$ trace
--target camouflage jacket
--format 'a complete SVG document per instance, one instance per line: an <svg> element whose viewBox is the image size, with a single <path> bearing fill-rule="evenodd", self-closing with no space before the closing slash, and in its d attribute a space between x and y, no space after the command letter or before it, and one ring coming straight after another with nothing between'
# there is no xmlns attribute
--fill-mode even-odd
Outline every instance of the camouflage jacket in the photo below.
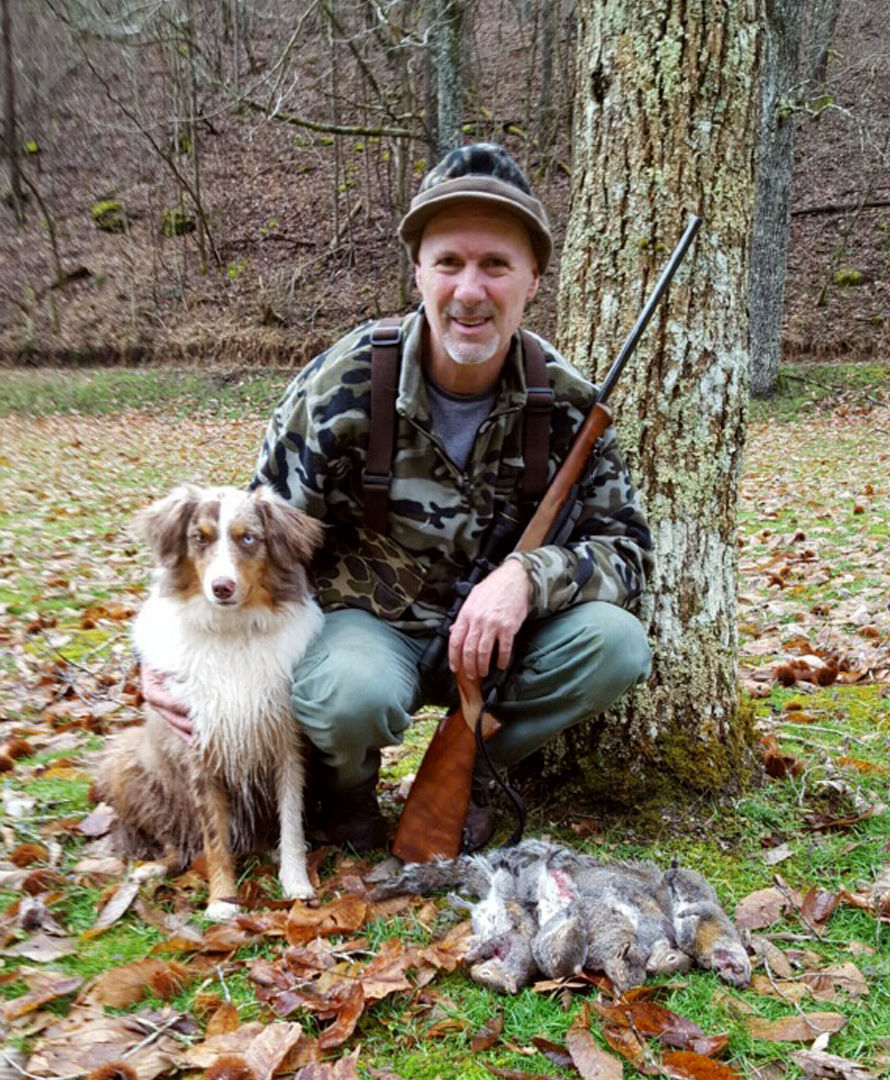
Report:
<svg viewBox="0 0 890 1080"><path fill-rule="evenodd" d="M274 411L260 452L253 484L264 483L330 527L315 567L319 601L325 610L348 606L366 609L406 631L429 631L450 608L455 583L466 577L500 503L517 500L523 466L521 437L526 386L519 334L515 335L492 412L480 427L464 471L451 461L433 427L421 361L424 316L415 312L404 319L401 370L396 402L397 432L390 492L388 536L366 529L363 518L362 475L368 443L370 392L370 331L373 323L363 324L300 370ZM628 607L641 592L651 563L651 539L639 501L610 428L603 439L602 452L580 486L580 514L566 547L549 546L509 557L521 559L532 581L532 618L552 613L578 602L597 599ZM550 476L555 472L592 403L593 387L547 343L541 341L555 398L551 417Z"/></svg>

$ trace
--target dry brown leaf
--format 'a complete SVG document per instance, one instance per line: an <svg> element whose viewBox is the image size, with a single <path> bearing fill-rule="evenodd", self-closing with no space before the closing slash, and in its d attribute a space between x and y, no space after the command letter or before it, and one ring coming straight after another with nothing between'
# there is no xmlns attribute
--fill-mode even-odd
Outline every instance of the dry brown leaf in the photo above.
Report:
<svg viewBox="0 0 890 1080"><path fill-rule="evenodd" d="M753 938L753 946L756 952L762 959L769 974L780 979L789 979L793 973L792 965L784 952L766 937L758 935Z"/></svg>
<svg viewBox="0 0 890 1080"><path fill-rule="evenodd" d="M757 930L769 926L780 920L791 905L787 896L776 887L769 887L751 893L737 904L734 913L734 921L739 929Z"/></svg>
<svg viewBox="0 0 890 1080"><path fill-rule="evenodd" d="M800 910L801 915L808 925L818 931L822 929L837 907L840 900L840 894L831 892L814 886L805 895Z"/></svg>
<svg viewBox="0 0 890 1080"><path fill-rule="evenodd" d="M312 1063L301 1068L294 1074L293 1080L359 1080L359 1075L357 1069L357 1063L360 1050L358 1048L334 1062L322 1062Z"/></svg>
<svg viewBox="0 0 890 1080"><path fill-rule="evenodd" d="M71 994L78 990L85 980L81 977L74 977L53 973L38 973L28 979L30 990L25 994L6 1003L3 1008L4 1017L10 1021L26 1015L61 997Z"/></svg>
<svg viewBox="0 0 890 1080"><path fill-rule="evenodd" d="M810 987L803 982L791 979L770 978L762 975L754 975L751 980L750 987L751 991L760 995L774 997L794 1003L798 1003L811 994Z"/></svg>
<svg viewBox="0 0 890 1080"><path fill-rule="evenodd" d="M1 951L3 955L18 956L39 963L54 961L77 952L77 944L70 938L39 932L26 940Z"/></svg>
<svg viewBox="0 0 890 1080"><path fill-rule="evenodd" d="M393 993L411 990L413 986L405 974L408 968L417 965L418 959L415 954L407 950L403 942L398 939L389 939L380 947L376 956L356 970L356 976L361 983L366 1003L378 1001Z"/></svg>
<svg viewBox="0 0 890 1080"><path fill-rule="evenodd" d="M369 903L357 896L349 894L338 898L327 904L315 908L309 907L301 901L296 901L289 911L286 924L285 935L289 945L301 944L320 935L327 936L354 932L363 926L368 917L370 909Z"/></svg>
<svg viewBox="0 0 890 1080"><path fill-rule="evenodd" d="M470 947L470 940L473 934L472 927L469 920L465 920L449 930L443 939L418 951L419 957L436 968L448 972L454 971L462 962Z"/></svg>
<svg viewBox="0 0 890 1080"><path fill-rule="evenodd" d="M836 1013L811 1013L800 1015L796 1015L772 1021L759 1017L748 1017L743 1023L751 1036L775 1042L796 1041L811 1042L824 1032L833 1033L842 1029L847 1024L847 1017Z"/></svg>
<svg viewBox="0 0 890 1080"><path fill-rule="evenodd" d="M801 1069L807 1077L843 1080L870 1080L877 1075L861 1064L823 1051L809 1049L792 1053L791 1058Z"/></svg>
<svg viewBox="0 0 890 1080"><path fill-rule="evenodd" d="M228 1034L237 1030L240 1025L238 1010L231 1002L223 1002L213 1013L208 1020L205 1031L205 1037L209 1039L217 1035Z"/></svg>
<svg viewBox="0 0 890 1080"><path fill-rule="evenodd" d="M126 1008L142 1000L150 993L166 1001L181 990L193 976L189 969L181 964L150 958L146 958L104 971L93 980L80 996L79 1000L86 1005Z"/></svg>
<svg viewBox="0 0 890 1080"><path fill-rule="evenodd" d="M831 965L819 971L804 974L803 979L811 989L814 997L823 1001L832 1001L843 1000L844 995L856 999L870 993L865 979L858 967L851 961L839 964Z"/></svg>
<svg viewBox="0 0 890 1080"><path fill-rule="evenodd" d="M271 1080L274 1075L285 1063L302 1037L302 1027L299 1023L287 1022L278 1022L265 1025L263 1029L250 1044L244 1053L245 1062L252 1072L256 1080Z"/></svg>
<svg viewBox="0 0 890 1080"><path fill-rule="evenodd" d="M590 1007L606 1023L614 1027L628 1027L643 1037L655 1037L666 1045L679 1049L687 1049L693 1041L705 1038L705 1033L698 1025L652 1001L641 998L630 1000L623 998L611 1006L593 1002Z"/></svg>
<svg viewBox="0 0 890 1080"><path fill-rule="evenodd" d="M598 1047L589 1029L589 1014L586 1007L582 1007L580 1013L566 1034L566 1045L574 1065L583 1080L623 1080L623 1065L621 1060L602 1050Z"/></svg>
<svg viewBox="0 0 890 1080"><path fill-rule="evenodd" d="M139 892L139 883L133 880L126 880L115 889L110 899L106 902L93 927L83 932L82 937L91 938L102 933L117 922L127 911Z"/></svg>
<svg viewBox="0 0 890 1080"><path fill-rule="evenodd" d="M28 1063L28 1072L35 1075L66 1077L85 1074L104 1064L124 1059L141 1080L150 1080L171 1070L182 1044L167 1032L168 1028L182 1028L187 1034L194 1030L185 1017L170 1012L86 1018L79 1012L47 1028L39 1039Z"/></svg>
<svg viewBox="0 0 890 1080"><path fill-rule="evenodd" d="M663 1054L660 1063L661 1072L674 1080L738 1080L739 1074L727 1065L710 1057L690 1051L681 1050L679 1051L668 1051Z"/></svg>
<svg viewBox="0 0 890 1080"><path fill-rule="evenodd" d="M503 1013L499 1009L492 1017L488 1024L473 1035L471 1042L471 1049L475 1053L489 1049L498 1042L503 1030Z"/></svg>

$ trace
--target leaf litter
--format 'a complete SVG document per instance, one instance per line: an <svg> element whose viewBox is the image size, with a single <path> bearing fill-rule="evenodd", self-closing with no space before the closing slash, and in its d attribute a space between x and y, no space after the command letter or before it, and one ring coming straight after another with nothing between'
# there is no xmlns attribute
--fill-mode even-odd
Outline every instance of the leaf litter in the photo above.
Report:
<svg viewBox="0 0 890 1080"><path fill-rule="evenodd" d="M619 1077L626 1061L645 1074L720 1079L737 1075L725 1061L727 1033L710 1033L654 1001L658 987L617 999L605 979L583 977L562 983L563 1001L584 1000L561 1044L538 1038L525 1049L510 1041L502 1010L475 1029L449 1011L438 1017L430 982L461 968L470 933L466 922L418 946L394 937L370 944L365 932L378 917L409 912L429 928L438 909L421 899L373 905L362 890L366 865L342 858L328 869L325 903L275 903L259 881L244 883L253 908L232 923L199 929L193 918L202 884L200 867L164 884L135 876L100 846L110 824L105 807L60 828L86 845L61 882L48 878L46 838L60 822L43 821L33 854L0 866L0 887L30 890L53 904L73 881L105 889L91 926L72 935L62 926L22 925L20 899L3 914L2 952L12 977L27 989L2 1007L5 1027L32 1040L25 1070L35 1076L79 1076L106 1062L125 1062L140 1079L229 1064L231 1076L267 1080L282 1072L303 1080L350 1080L361 1057L358 1023L379 1001L401 999L405 1012L428 1017L428 1038L464 1030L479 1055L507 1046L519 1053L544 1053L579 1076ZM82 777L80 752L88 739L139 719L139 696L130 659L128 624L144 593L148 563L126 531L131 512L183 479L244 484L265 421L183 420L172 431L162 417L136 413L98 421L72 417L4 421L0 457L17 462L17 475L0 474L0 585L9 596L0 603L0 640L4 648L0 732L0 768L23 783L3 791L7 835L34 819L26 782L42 775ZM740 637L743 686L758 697L780 684L805 694L815 686L890 682L888 453L877 447L862 460L872 427L890 427L887 409L848 416L840 429L832 416L809 418L806 425L753 425L742 492L740 567ZM802 938L817 940L839 905L890 921L890 889L879 876L871 889L790 889L782 880L741 900L735 913L760 959L753 995L781 999L790 1009L786 1017L761 1016L737 995L726 995L740 1021L758 1040L813 1043L846 1025L846 1015L804 1008L803 1002L852 1002L869 994L868 979L853 962L826 964L820 955L762 936L792 921ZM111 967L89 980L51 968L85 942L134 915L161 936L143 959ZM867 1078L868 1069L820 1048L797 1051L792 1058L805 1075ZM243 972L266 1019L243 1021L239 1008L201 988ZM763 757L770 775L794 782L808 768L766 731ZM846 828L875 809L863 806L858 817L823 816L814 829ZM852 753L840 764L865 773L880 767ZM490 1066L493 1075L541 1075ZM191 993L191 1012L171 1005ZM540 983L537 994L552 994L561 988ZM33 765L35 753L55 761Z"/></svg>

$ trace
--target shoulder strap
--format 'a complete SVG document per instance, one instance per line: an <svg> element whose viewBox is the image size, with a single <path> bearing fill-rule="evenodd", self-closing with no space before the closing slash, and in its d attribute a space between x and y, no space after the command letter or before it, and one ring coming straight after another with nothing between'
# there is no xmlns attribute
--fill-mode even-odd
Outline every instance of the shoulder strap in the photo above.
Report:
<svg viewBox="0 0 890 1080"><path fill-rule="evenodd" d="M362 479L366 526L378 532L386 534L392 459L395 447L395 401L398 387L401 339L401 323L399 317L388 317L375 324L371 332L371 405L369 423L369 445ZM538 501L547 486L551 410L554 396L547 377L545 357L537 338L523 329L521 333L527 390L523 429L523 454L524 466L521 488L522 500Z"/></svg>
<svg viewBox="0 0 890 1080"><path fill-rule="evenodd" d="M369 440L365 468L362 478L366 526L380 533L387 533L389 490L391 480L391 464L395 446L395 402L398 388L401 338L401 320L397 317L388 317L377 322L371 330L371 401L369 423Z"/></svg>
<svg viewBox="0 0 890 1080"><path fill-rule="evenodd" d="M523 450L524 470L520 488L523 500L538 502L547 487L551 418L551 413L554 395L547 376L544 354L537 338L525 330L521 331L527 390L527 398L524 410L523 437Z"/></svg>

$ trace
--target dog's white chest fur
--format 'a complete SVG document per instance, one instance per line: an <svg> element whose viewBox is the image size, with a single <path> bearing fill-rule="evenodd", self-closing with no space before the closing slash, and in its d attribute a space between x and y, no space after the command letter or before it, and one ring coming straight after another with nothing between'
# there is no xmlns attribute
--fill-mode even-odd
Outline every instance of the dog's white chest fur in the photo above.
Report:
<svg viewBox="0 0 890 1080"><path fill-rule="evenodd" d="M214 608L200 594L188 599L161 596L154 592L144 604L134 624L134 643L144 663L169 675L169 689L187 707L201 746L225 773L243 778L250 765L270 761L282 739L296 739L296 724L290 713L290 689L293 665L321 626L322 615L314 600L284 603L275 610Z"/></svg>

